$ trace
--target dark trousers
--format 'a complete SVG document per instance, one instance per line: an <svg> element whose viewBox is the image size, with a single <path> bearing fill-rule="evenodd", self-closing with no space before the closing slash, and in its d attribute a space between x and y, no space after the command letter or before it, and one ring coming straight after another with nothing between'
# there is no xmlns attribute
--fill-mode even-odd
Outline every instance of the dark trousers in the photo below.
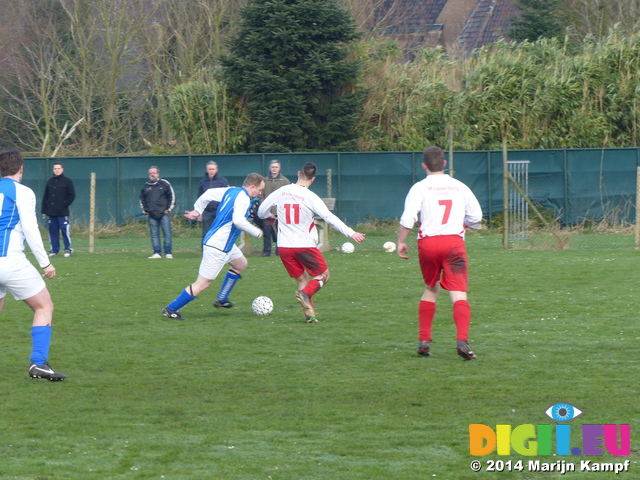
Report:
<svg viewBox="0 0 640 480"><path fill-rule="evenodd" d="M273 225L267 225L264 220L260 218L256 215L253 220L256 225L263 231L263 254L271 254L272 248L272 242L277 242L277 222ZM277 252L277 246L276 248L276 254Z"/></svg>
<svg viewBox="0 0 640 480"><path fill-rule="evenodd" d="M60 249L60 232L62 236L65 250L71 250L71 243L69 225L69 216L48 216L48 221L50 244L50 251L54 253L58 253Z"/></svg>
<svg viewBox="0 0 640 480"><path fill-rule="evenodd" d="M203 239L211 227L216 217L216 211L211 212L205 210L202 214L202 235Z"/></svg>
<svg viewBox="0 0 640 480"><path fill-rule="evenodd" d="M263 253L270 254L272 250L272 242L277 242L277 222L273 225L268 225L263 222ZM276 249L277 252L277 246Z"/></svg>

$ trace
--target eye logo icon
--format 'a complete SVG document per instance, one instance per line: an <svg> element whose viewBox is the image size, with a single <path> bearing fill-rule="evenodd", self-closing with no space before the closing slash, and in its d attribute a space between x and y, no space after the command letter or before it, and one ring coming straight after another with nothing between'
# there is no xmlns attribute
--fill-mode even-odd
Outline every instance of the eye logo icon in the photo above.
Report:
<svg viewBox="0 0 640 480"><path fill-rule="evenodd" d="M556 403L558 404L551 405L545 412L546 415L553 420L563 422L572 420L580 416L583 412L578 408L567 403Z"/></svg>

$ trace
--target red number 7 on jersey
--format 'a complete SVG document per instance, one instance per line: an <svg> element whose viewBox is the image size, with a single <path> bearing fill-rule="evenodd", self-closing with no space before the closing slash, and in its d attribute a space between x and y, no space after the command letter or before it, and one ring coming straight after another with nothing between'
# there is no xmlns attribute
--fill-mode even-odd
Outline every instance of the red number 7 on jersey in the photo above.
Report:
<svg viewBox="0 0 640 480"><path fill-rule="evenodd" d="M452 200L448 199L450 200L439 200L438 204L445 207L445 209L441 224L445 224L448 222L452 206Z"/></svg>

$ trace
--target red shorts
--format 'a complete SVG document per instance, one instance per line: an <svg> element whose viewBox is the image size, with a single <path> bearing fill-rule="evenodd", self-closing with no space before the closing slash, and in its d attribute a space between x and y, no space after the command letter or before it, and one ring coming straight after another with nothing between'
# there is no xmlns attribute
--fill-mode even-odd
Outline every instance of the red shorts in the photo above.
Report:
<svg viewBox="0 0 640 480"><path fill-rule="evenodd" d="M465 243L463 238L457 235L427 237L418 240L418 253L420 266L425 284L433 288L439 280L442 287L449 291L467 292L468 266Z"/></svg>
<svg viewBox="0 0 640 480"><path fill-rule="evenodd" d="M320 250L314 247L296 248L278 247L278 253L285 268L292 278L296 278L302 275L305 270L313 277L317 276L325 272L328 268L325 260Z"/></svg>

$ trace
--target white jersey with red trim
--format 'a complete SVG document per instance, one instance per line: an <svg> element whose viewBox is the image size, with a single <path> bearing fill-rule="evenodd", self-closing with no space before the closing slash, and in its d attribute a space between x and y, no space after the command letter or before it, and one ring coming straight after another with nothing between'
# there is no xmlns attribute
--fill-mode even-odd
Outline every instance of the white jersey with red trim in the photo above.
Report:
<svg viewBox="0 0 640 480"><path fill-rule="evenodd" d="M445 174L432 174L413 185L406 198L404 211L400 220L400 225L406 228L412 229L417 221L420 220L420 227L417 238L423 238L427 236L452 235L458 235L464 238L465 227L480 229L482 217L482 209L477 199L470 189L463 183Z"/></svg>
<svg viewBox="0 0 640 480"><path fill-rule="evenodd" d="M322 218L331 226L349 238L354 234L354 230L349 227L330 211L322 199L316 194L305 187L297 184L291 184L282 187L272 193L262 202L258 211L258 217L263 218L269 217L271 207L277 206L278 230L278 247L299 248L318 247L318 235L314 220L314 214Z"/></svg>

